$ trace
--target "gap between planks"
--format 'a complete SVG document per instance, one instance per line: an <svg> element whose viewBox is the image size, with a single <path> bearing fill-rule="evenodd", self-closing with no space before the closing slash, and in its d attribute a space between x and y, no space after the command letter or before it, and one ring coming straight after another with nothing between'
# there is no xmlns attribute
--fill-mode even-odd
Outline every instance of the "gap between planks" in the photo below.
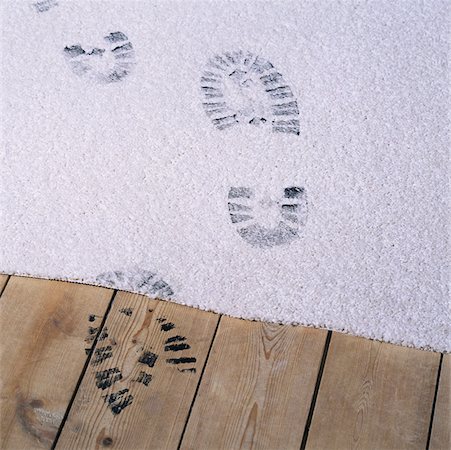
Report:
<svg viewBox="0 0 451 450"><path fill-rule="evenodd" d="M119 292L114 301L101 333L107 334L104 340L99 339L89 362L89 367L82 380L55 448L73 449L112 446L117 449L172 449L177 448L219 319L217 315L167 302L159 301L133 294Z"/></svg>
<svg viewBox="0 0 451 450"><path fill-rule="evenodd" d="M110 290L85 285L12 276L9 280L1 297L0 305L1 379L1 425L0 448L11 449L21 449L50 448L86 358L85 351L88 319L92 314L97 318L102 316L111 296Z"/></svg>
<svg viewBox="0 0 451 450"><path fill-rule="evenodd" d="M290 449L299 450L324 350L327 332L323 330L233 319L223 316L200 387L180 446L182 450L215 449Z"/></svg>
<svg viewBox="0 0 451 450"><path fill-rule="evenodd" d="M306 444L306 449L384 449L426 449L429 426L440 358L440 354L416 349L407 348L337 333L333 333L332 338L310 430Z"/></svg>
<svg viewBox="0 0 451 450"><path fill-rule="evenodd" d="M0 274L0 298L3 293L4 289L5 289L10 277L9 275L4 274Z"/></svg>
<svg viewBox="0 0 451 450"><path fill-rule="evenodd" d="M166 383L167 370L153 372L154 377L149 383L157 381L157 374L162 375L158 377L166 387L159 386L156 395L152 394L147 400L137 395L134 400L137 407L137 401L141 399L141 412L148 420L157 416L170 418L165 423L159 422L159 430L167 435L164 439L154 438L148 433L138 439L121 436L128 433L120 428L131 426L137 434L142 433L139 427L143 420L122 421L122 425L116 427L111 426L112 422L108 416L96 426L92 424L88 434L94 435L100 433L102 439L91 440L92 446L114 446L114 448L159 449L191 448L190 443L194 442L198 445L209 441L212 445L208 450L216 450L234 442L239 442L238 448L247 448L251 445L257 449L280 449L299 448L300 443L307 448L324 448L333 442L334 450L348 447L339 447L343 441L339 436L346 434L352 443L355 429L349 426L345 418L356 413L355 406L363 405L364 421L357 436L358 447L364 449L374 449L374 445L387 445L379 448L409 448L406 443L418 445L422 449L425 441L429 440L428 427L431 422L430 450L442 450L444 444L449 446L449 355L445 355L439 384L435 383L439 378L437 372L432 375L433 381L426 375L438 369L439 354L404 348L367 340L337 333L332 334L331 346L327 352L327 341L320 352L319 364L310 389L310 394L302 405L305 422L299 421L295 426L293 445L284 437L283 447L275 447L271 444L278 441L278 435L290 433L293 428L293 422L288 422L288 430L278 423L278 419L284 412L274 414L284 408L284 400L280 390L276 400L263 399L268 395L266 391L274 393L274 378L281 382L280 373L276 373L268 376L268 366L256 367L262 363L258 354L272 358L271 363L277 367L281 356L277 356L277 341L283 342L286 326L256 323L216 315L217 321L210 329L210 342L203 342L204 362L197 367L202 369L199 375L188 383L175 382L175 390L179 393L175 401L169 390L174 387L174 382ZM11 309L13 297L12 292L18 294L19 302L31 301L45 307L35 315L29 308L23 310L37 316L34 327L41 322L41 328L49 333L46 327L42 328L43 311L48 314L48 323L59 328L58 340L52 339L48 343L50 354L56 350L51 348L57 346L60 350L58 358L60 364L57 371L52 362L55 358L46 359L50 366L42 365L43 360L27 374L28 378L32 374L31 390L28 390L29 399L21 403L26 407L26 416L22 415L22 421L17 429L17 418L13 417L12 427L18 432L11 443L18 437L19 446L14 447L9 444L9 448L48 448L59 428L59 442L54 441L54 448L66 448L65 433L70 431L67 425L80 428L86 417L77 410L77 401L90 399L97 400L97 407L104 407L104 411L111 409L111 404L105 401L111 393L118 392L112 390L104 392L103 398L91 394L97 390L94 374L98 371L111 369L108 363L113 357L127 365L127 354L114 355L101 362L95 371L90 363L96 356L95 350L99 348L101 333L107 329L109 321L116 322L111 315L114 309L111 299L112 291L101 288L61 282L14 277L7 283L7 276L0 276L0 288L5 286L6 297L2 296L3 314L7 303L7 315L14 320L14 308L21 308L16 305ZM69 349L78 341L74 348L86 347L83 337L86 337L86 331L68 335L65 325L60 322L68 313L68 298L73 302L86 302L86 295L91 302L95 291L95 298L99 292L107 292L106 302L103 301L104 314L96 334L88 358L77 356L77 368L69 374L66 362L68 357L74 358ZM224 405L215 401L215 391L212 387L229 383L228 377L234 374L234 369L226 366L227 355L236 357L237 361L254 367L254 374L250 377L255 383L251 395L246 398L258 408L247 409L246 404L230 409L225 409ZM199 420L199 408L208 403L207 416L200 415L200 420L208 422L216 415L223 418L218 438L210 441L212 431L208 430L206 434L196 429ZM72 389L66 389L62 395L58 395L53 389L47 392L42 386L49 385L49 378L53 383L55 374L65 377ZM328 422L326 427L317 426L324 414L324 398L328 398L329 406L340 414L342 420ZM385 385L389 379L401 396L398 400L404 403L404 410L395 407L381 380L385 375ZM42 399L44 411L49 411L45 417L56 417L46 426L39 426L39 417L32 414L39 414L40 408L33 408L35 399ZM194 309L160 302L164 305L173 305L173 321L177 327L183 328L178 318L184 317L184 312ZM153 410L150 416L148 408L152 409L152 403L166 401L169 395L169 402L178 412L166 409L168 414ZM85 314L88 310L84 306L80 308L75 307L70 313L73 320L86 323ZM249 380L245 380L227 392L237 398L237 392L246 392L252 384ZM368 385L370 383L370 389L365 391L365 402L352 404L352 399L361 396L360 386ZM37 342L33 342L33 351L42 352L45 345L44 338L38 334ZM382 427L387 435L385 441L377 441L378 437L374 435L374 430ZM340 397L339 387L345 377L348 382L348 387L344 389L348 398ZM135 300L129 302L130 307L141 301L140 296L130 294L118 293L118 296L129 296L129 301L134 296ZM244 330L249 332L237 333L224 341L227 329ZM400 430L393 426L387 425L386 421L399 422L404 420L405 428ZM148 343L155 342L160 344L164 343L151 334L144 341ZM249 339L258 335L261 342L252 344ZM115 418L122 418L133 405L125 409ZM420 390L420 406L415 400L415 394ZM12 329L18 330L23 324L17 321ZM252 350L245 359L243 347ZM373 367L369 371L362 373L362 366ZM231 431L230 422L235 424L238 432ZM23 422L26 417L28 429L24 433ZM377 406L382 398L385 402L385 408ZM59 426L62 416L61 410L65 413L63 425ZM341 408L343 401L348 404L348 410ZM261 423L254 420L256 411ZM436 407L434 413L433 408L435 394L436 396ZM318 431L321 435L320 446L318 446ZM118 332L126 330L120 324ZM270 432L261 429L262 423ZM290 369L283 369L286 377ZM303 327L292 327L288 328L301 330ZM126 343L131 341L126 339L122 345L127 347ZM109 301L110 313L106 315ZM412 395L412 386L417 387ZM405 374L406 366L411 367ZM373 373L369 378L365 373ZM146 302L153 301L145 297ZM214 314L198 311L202 314ZM19 363L17 372L21 372ZM337 364L342 370L336 370ZM309 433L310 419L312 425ZM37 335L28 331L31 336ZM341 351L346 347L349 351ZM116 353L124 353L117 349ZM348 370L352 366L356 370ZM82 448L92 448L88 445ZM106 423L107 427L100 427ZM239 371L246 370L240 367ZM415 363L412 365L411 357ZM127 304L127 300L121 300ZM201 357L197 361L202 362ZM393 429L399 433L393 433ZM160 309L167 312L170 310ZM252 326L256 328L251 331ZM189 373L192 378L193 373Z"/></svg>
<svg viewBox="0 0 451 450"><path fill-rule="evenodd" d="M218 329L221 321L222 315L219 315L219 317L209 349L206 358L195 392L188 412L182 432L180 436L179 443L176 450L180 450L181 446L186 430L192 411L195 402L197 397L200 386L204 376L205 370L207 366L212 348L216 338Z"/></svg>
<svg viewBox="0 0 451 450"><path fill-rule="evenodd" d="M85 363L78 379L77 384L67 407L63 418L59 427L53 443L51 449L53 450L56 446L68 416L71 409L77 393L88 368L89 362L91 359L93 353L103 329L107 318L110 311L113 303L118 291L114 290L113 294L103 317L97 333L95 337L86 359Z"/></svg>
<svg viewBox="0 0 451 450"><path fill-rule="evenodd" d="M451 354L446 354L441 357L440 371L437 376L437 383L434 401L434 407L431 416L431 420L430 433L428 437L428 445L427 450L442 450L451 448L450 427L451 391Z"/></svg>

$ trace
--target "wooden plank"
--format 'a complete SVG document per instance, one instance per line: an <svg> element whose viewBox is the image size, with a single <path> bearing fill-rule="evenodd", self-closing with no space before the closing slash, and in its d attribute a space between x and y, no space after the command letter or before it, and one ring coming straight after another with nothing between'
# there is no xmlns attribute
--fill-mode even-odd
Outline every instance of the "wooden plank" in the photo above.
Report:
<svg viewBox="0 0 451 450"><path fill-rule="evenodd" d="M220 316L167 302L159 302L143 296L120 292L115 299L103 331L107 332L111 342L108 348L100 339L96 348L56 447L58 449L94 449L111 446L116 449L176 449L179 441L216 328Z"/></svg>
<svg viewBox="0 0 451 450"><path fill-rule="evenodd" d="M306 448L322 450L332 448L337 450L346 449L426 449L427 437L431 414L440 354L387 344L337 333L333 333L309 433Z"/></svg>
<svg viewBox="0 0 451 450"><path fill-rule="evenodd" d="M451 400L451 354L443 355L442 367L440 376L438 393L432 425L432 432L429 450L447 450L451 448L450 429L451 422L450 418Z"/></svg>
<svg viewBox="0 0 451 450"><path fill-rule="evenodd" d="M7 283L9 277L8 275L0 274L0 292L1 294L3 290Z"/></svg>
<svg viewBox="0 0 451 450"><path fill-rule="evenodd" d="M299 449L313 394L327 335L327 331L297 327L246 321L223 317L217 334L181 447L185 450L210 449Z"/></svg>
<svg viewBox="0 0 451 450"><path fill-rule="evenodd" d="M1 392L0 408L1 412L1 426L0 449L23 449L50 448L85 363L87 356L85 348L91 344L85 342L89 327L98 324L107 307L113 291L84 285L20 277L11 277L2 296L0 303L0 326L1 360L0 374Z"/></svg>

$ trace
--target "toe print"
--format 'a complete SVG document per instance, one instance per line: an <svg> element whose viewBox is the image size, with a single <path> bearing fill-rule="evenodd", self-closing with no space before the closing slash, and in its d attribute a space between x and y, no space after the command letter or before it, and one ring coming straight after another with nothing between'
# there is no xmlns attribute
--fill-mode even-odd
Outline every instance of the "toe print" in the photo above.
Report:
<svg viewBox="0 0 451 450"><path fill-rule="evenodd" d="M231 221L235 226L239 235L247 242L253 246L260 247L269 247L289 243L300 236L300 227L305 225L307 217L307 200L304 188L294 186L283 189L281 198L272 199L261 195L258 199L253 189L245 187L233 187L229 190L228 201L228 207Z"/></svg>
<svg viewBox="0 0 451 450"><path fill-rule="evenodd" d="M98 47L83 47L78 43L64 48L64 54L73 72L80 76L85 76L91 78L100 83L109 83L121 81L131 72L135 63L135 53L132 44L124 33L117 31L109 34L103 38L103 43L102 48Z"/></svg>
<svg viewBox="0 0 451 450"><path fill-rule="evenodd" d="M221 130L240 124L248 124L256 126L271 127L273 132L291 133L299 135L299 112L297 102L290 87L286 84L282 76L269 61L248 52L237 51L215 56L211 58L206 69L203 73L200 81L204 108L206 113L217 128Z"/></svg>
<svg viewBox="0 0 451 450"><path fill-rule="evenodd" d="M145 294L152 298L169 299L174 293L170 286L165 281L161 279L153 272L139 269L140 270L126 271L114 271L103 273L97 276L95 281L100 284L106 286L116 289L123 290ZM126 315L128 312L123 311ZM131 315L132 311L128 313Z"/></svg>

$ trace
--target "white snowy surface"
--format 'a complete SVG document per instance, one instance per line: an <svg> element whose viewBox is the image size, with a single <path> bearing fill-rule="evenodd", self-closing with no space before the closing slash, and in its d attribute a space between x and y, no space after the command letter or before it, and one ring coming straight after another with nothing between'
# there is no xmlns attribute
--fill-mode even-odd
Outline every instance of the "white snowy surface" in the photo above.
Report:
<svg viewBox="0 0 451 450"><path fill-rule="evenodd" d="M46 1L48 8L36 7L37 1L3 1L2 6L2 55L1 272L100 284L165 297L177 302L238 317L317 326L413 347L449 351L448 254L448 133L447 36L449 9L446 1L235 1ZM204 111L200 79L212 55L243 50L271 62L292 90L299 110L299 134L272 131L269 122L258 126L244 123L220 131ZM304 188L309 211L297 237L281 245L256 246L241 237L228 212L230 187L249 187L269 206L254 219L274 227L279 219L275 203L290 185ZM134 46L129 75L113 83L96 74L110 65L108 49L94 61L98 66L86 74L75 71L63 48L79 44L85 49L105 47L105 35L121 31ZM153 281L164 280L162 285L145 284L147 273ZM242 97L243 108L254 100Z"/></svg>

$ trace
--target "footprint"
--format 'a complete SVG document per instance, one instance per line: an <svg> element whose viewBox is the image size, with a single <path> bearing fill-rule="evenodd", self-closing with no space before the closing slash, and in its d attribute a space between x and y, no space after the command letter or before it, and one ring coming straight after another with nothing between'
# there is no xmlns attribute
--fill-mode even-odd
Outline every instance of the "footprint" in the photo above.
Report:
<svg viewBox="0 0 451 450"><path fill-rule="evenodd" d="M108 406L113 414L116 415L120 414L125 408L132 404L134 398L132 394L129 394L129 390L130 389L126 388L119 391L103 396L105 402Z"/></svg>
<svg viewBox="0 0 451 450"><path fill-rule="evenodd" d="M124 33L117 31L109 34L103 38L105 48L93 47L87 47L83 48L81 44L76 44L64 47L64 53L69 65L74 73L80 76L86 76L100 83L109 83L121 81L130 73L136 63L135 58L135 52L132 44Z"/></svg>
<svg viewBox="0 0 451 450"><path fill-rule="evenodd" d="M174 293L171 287L163 280L156 275L156 273L150 271L139 269L134 270L124 271L114 271L102 273L96 277L95 282L115 289L141 293L153 298L169 299Z"/></svg>
<svg viewBox="0 0 451 450"><path fill-rule="evenodd" d="M95 372L95 381L97 388L104 390L110 387L115 383L123 379L122 373L118 367L112 368Z"/></svg>
<svg viewBox="0 0 451 450"><path fill-rule="evenodd" d="M198 359L185 351L191 352L192 348L186 337L178 334L174 334L166 339L161 350L167 356L165 360L166 364L175 365L179 366L178 371L181 372L196 372L195 362L196 363ZM144 350L138 361L141 363L153 368L159 357L159 355L149 350L142 349ZM160 331L166 333L177 328L176 324L167 321L167 319L163 317L159 317L154 320L160 324ZM176 357L167 357L172 354Z"/></svg>
<svg viewBox="0 0 451 450"><path fill-rule="evenodd" d="M38 13L41 13L49 11L52 8L58 5L58 4L57 0L41 0L43 1L39 1L32 3L32 5Z"/></svg>
<svg viewBox="0 0 451 450"><path fill-rule="evenodd" d="M248 124L263 127L271 127L273 132L291 133L299 135L299 111L297 102L290 87L285 82L283 77L269 61L249 52L244 52L240 50L213 56L209 61L206 68L201 77L201 88L203 99L203 107L214 125L221 130L241 124Z"/></svg>
<svg viewBox="0 0 451 450"><path fill-rule="evenodd" d="M121 373L121 368L113 365L109 366L108 362L113 361L113 354L115 350L112 345L97 347L94 352L90 364L94 367L93 374L95 386L102 391L112 388L115 392L102 396L111 412L115 415L119 414L133 402L133 393L139 383L148 388L155 375L155 366L164 363L174 371L185 373L196 373L197 358L191 354L192 348L186 337L172 332L172 336L165 338L158 353L149 348L140 347L137 361L139 372L133 379L129 380ZM162 326L160 332L167 332L177 328L175 324L162 317L153 319ZM89 336L99 333L99 328L90 327ZM106 367L99 367L104 361L108 361ZM133 308L122 308L119 312L131 310ZM171 324L169 328L163 329L163 324ZM105 326L102 332L107 331Z"/></svg>
<svg viewBox="0 0 451 450"><path fill-rule="evenodd" d="M272 247L278 245L287 244L298 238L300 234L300 227L305 225L308 213L306 192L302 187L291 186L283 189L283 195L279 198L273 198L262 196L256 196L254 189L246 187L231 187L228 196L228 208L232 224L235 224L238 234L248 243L256 247Z"/></svg>

